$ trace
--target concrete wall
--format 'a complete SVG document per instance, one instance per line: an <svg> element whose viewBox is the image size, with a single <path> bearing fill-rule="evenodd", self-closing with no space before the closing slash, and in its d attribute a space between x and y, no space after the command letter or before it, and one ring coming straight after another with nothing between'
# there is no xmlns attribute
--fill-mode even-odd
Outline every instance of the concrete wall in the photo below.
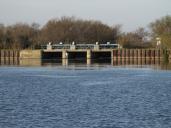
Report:
<svg viewBox="0 0 171 128"><path fill-rule="evenodd" d="M20 53L20 59L41 59L42 57L42 50L21 50Z"/></svg>

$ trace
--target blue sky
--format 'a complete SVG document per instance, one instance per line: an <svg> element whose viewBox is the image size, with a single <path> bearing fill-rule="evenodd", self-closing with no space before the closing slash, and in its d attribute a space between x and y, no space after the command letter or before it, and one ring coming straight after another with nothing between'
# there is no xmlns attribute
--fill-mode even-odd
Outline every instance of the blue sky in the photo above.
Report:
<svg viewBox="0 0 171 128"><path fill-rule="evenodd" d="M111 25L121 24L124 31L132 31L139 27L144 27L154 20L166 15L171 15L171 0L0 0L0 23L3 23L7 25L13 24L17 22L24 22L29 23L36 22L43 25L50 19L54 18L58 18L62 16L73 16L84 19L99 20L107 24L113 26Z"/></svg>

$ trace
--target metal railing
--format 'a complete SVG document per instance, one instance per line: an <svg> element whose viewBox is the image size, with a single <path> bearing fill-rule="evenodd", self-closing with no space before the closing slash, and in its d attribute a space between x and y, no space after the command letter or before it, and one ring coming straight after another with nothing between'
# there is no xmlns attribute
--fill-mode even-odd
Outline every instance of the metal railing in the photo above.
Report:
<svg viewBox="0 0 171 128"><path fill-rule="evenodd" d="M91 49L89 50L98 49L114 49L119 47L119 45L117 44L73 44L75 45L71 44L54 44L50 45L52 44L49 44L45 45L41 45L41 49L45 50L52 49L50 50L55 50L56 48L56 50L60 49L58 50L65 49L77 49L75 50L80 49Z"/></svg>
<svg viewBox="0 0 171 128"><path fill-rule="evenodd" d="M54 44L53 46L52 44L52 49L70 49L70 45L68 44Z"/></svg>
<svg viewBox="0 0 171 128"><path fill-rule="evenodd" d="M100 44L99 47L99 49L114 49L119 47L119 45L117 44Z"/></svg>
<svg viewBox="0 0 171 128"><path fill-rule="evenodd" d="M77 46L74 48L79 49L94 49L94 44L78 44L74 45Z"/></svg>

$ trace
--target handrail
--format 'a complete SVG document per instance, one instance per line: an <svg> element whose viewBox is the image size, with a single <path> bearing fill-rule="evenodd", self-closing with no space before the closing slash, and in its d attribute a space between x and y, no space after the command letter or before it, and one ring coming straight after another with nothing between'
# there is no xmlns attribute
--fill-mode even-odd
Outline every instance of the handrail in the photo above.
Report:
<svg viewBox="0 0 171 128"><path fill-rule="evenodd" d="M41 49L49 49L47 48L54 49L114 49L119 47L119 44L48 44L46 45L41 45Z"/></svg>

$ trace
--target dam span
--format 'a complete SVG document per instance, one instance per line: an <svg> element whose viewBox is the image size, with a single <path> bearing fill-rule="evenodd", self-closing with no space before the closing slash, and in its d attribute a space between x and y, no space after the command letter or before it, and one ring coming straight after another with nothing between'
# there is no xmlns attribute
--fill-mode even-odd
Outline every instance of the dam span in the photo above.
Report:
<svg viewBox="0 0 171 128"><path fill-rule="evenodd" d="M171 51L170 49L166 50L160 49L124 49L119 46L120 45L114 44L53 44L53 45L49 43L49 44L41 46L41 48L40 49L36 49L14 50L0 50L0 60L1 64L9 62L14 63L19 63L25 65L25 63L30 63L30 64L34 63L31 61L35 60L41 63L42 61L46 61L57 60L64 65L68 65L69 61L75 60L79 62L85 61L88 65L93 64L94 60L98 60L100 62L107 62L112 64L113 65L120 65L118 64L127 65L132 65L155 64L159 63L164 60L165 55L169 57L168 58L171 62ZM17 62L14 61L17 60Z"/></svg>

